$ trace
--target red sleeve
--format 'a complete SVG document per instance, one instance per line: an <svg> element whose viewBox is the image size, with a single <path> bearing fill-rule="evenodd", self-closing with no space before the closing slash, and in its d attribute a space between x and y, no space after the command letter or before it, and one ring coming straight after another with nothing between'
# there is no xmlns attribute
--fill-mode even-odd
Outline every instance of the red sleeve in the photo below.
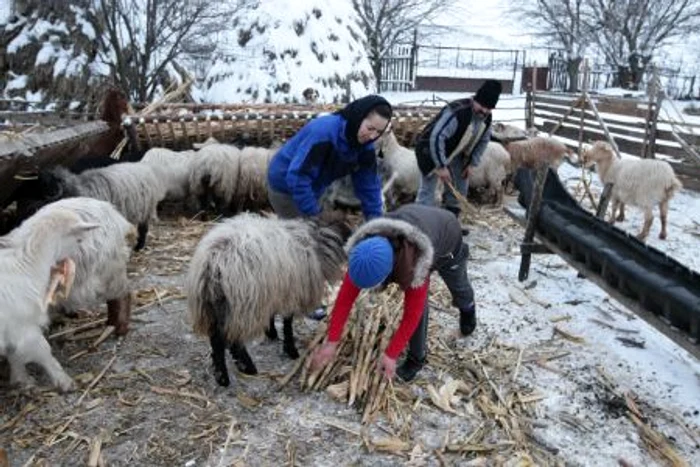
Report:
<svg viewBox="0 0 700 467"><path fill-rule="evenodd" d="M422 285L417 288L408 288L404 293L404 311L402 320L385 351L385 354L392 359L396 359L404 348L413 334L420 322L425 306L428 295L429 283L429 276Z"/></svg>
<svg viewBox="0 0 700 467"><path fill-rule="evenodd" d="M346 273L340 288L334 305L331 313L328 331L328 342L337 342L341 338L343 330L353 305L360 292L361 289L354 285L347 273Z"/></svg>

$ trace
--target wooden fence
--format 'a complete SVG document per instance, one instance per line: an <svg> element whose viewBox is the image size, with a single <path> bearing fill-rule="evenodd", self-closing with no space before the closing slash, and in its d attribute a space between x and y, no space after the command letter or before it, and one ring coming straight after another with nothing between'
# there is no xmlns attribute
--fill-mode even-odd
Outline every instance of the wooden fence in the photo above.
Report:
<svg viewBox="0 0 700 467"><path fill-rule="evenodd" d="M700 191L700 160L696 157L700 146L700 125L664 119L659 110L659 104L645 100L604 96L589 94L589 98L593 101L604 123L621 152L641 157L649 157L667 160L672 166L686 188ZM593 108L583 99L581 94L550 92L528 92L526 110L528 125L535 126L539 131L550 133L554 129L556 135L566 139L565 143L578 152L580 141L587 143L598 140L606 140L605 131L596 116Z"/></svg>

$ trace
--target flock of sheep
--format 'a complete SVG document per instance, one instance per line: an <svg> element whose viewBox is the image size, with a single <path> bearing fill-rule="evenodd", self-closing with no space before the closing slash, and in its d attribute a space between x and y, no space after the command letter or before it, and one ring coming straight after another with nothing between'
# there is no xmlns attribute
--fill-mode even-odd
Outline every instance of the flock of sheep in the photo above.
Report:
<svg viewBox="0 0 700 467"><path fill-rule="evenodd" d="M226 387L230 382L224 359L227 348L242 372L254 374L257 370L244 345L263 332L276 339L275 314L283 315L284 350L291 358L298 358L292 330L292 318L319 305L327 283L339 279L346 256L344 246L352 231L343 219L333 218L285 220L246 211L257 211L267 207L266 169L276 149L252 147L242 149L210 140L186 152L153 147L139 162L125 162L75 173L60 167L42 172L17 202L17 212L22 224L0 239L0 308L0 353L10 361L11 383L34 384L24 365L33 361L44 368L57 388L68 391L74 384L53 356L42 331L49 324L49 308L68 312L107 304L107 324L114 326L117 336L128 333L131 307L127 265L133 251L145 247L149 224L156 219L159 205L164 201L181 203L187 211L212 211L224 216L198 243L184 280L189 312L195 333L209 337L216 382ZM613 184L613 222L616 208L629 204L645 210L645 222L640 238L648 236L653 206L660 205L662 227L661 238L665 238L669 200L681 186L666 161L617 158L608 143L597 142L583 153L581 162L588 166L596 164L601 181ZM508 177L520 167L532 168L542 161L556 168L572 155L565 145L553 138L539 137L507 125L494 124L494 136L504 143L490 142L479 166L469 173L470 187L485 188L500 205ZM376 144L388 207L415 199L421 177L413 152L399 144L391 130ZM330 188L323 203L353 205L356 201L341 179Z"/></svg>

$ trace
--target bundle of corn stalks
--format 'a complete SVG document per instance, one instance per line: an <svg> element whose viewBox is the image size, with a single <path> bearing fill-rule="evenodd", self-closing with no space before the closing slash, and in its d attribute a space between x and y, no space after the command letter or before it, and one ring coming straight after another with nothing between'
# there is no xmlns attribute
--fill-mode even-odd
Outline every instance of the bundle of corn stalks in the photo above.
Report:
<svg viewBox="0 0 700 467"><path fill-rule="evenodd" d="M302 369L300 379L301 387L306 390L325 390L336 399L358 407L362 413L362 423L367 423L375 419L378 414L397 409L391 406L393 389L391 384L377 368L382 355L399 324L402 314L402 291L393 283L386 291L374 295L364 292L358 300L354 311L348 320L334 360L321 370L312 371L310 367L312 353L323 343L326 332L326 326L320 326L307 351L306 355L283 381L288 382L300 368Z"/></svg>

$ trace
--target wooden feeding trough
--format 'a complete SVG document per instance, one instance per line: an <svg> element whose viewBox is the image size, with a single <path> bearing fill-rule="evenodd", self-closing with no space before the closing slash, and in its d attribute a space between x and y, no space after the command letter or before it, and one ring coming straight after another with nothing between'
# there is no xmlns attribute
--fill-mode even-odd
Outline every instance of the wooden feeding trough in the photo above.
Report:
<svg viewBox="0 0 700 467"><path fill-rule="evenodd" d="M191 148L194 143L200 143L211 137L225 143L238 142L248 145L268 147L275 143L287 140L312 119L339 109L339 106L315 106L263 104L255 105L179 105L173 104L160 107L158 113L142 115L138 114L125 116L122 123L134 147L142 150L154 147L164 147L178 150ZM423 128L438 112L439 108L411 107L395 108L392 123L393 130L402 145L412 146L415 138Z"/></svg>

